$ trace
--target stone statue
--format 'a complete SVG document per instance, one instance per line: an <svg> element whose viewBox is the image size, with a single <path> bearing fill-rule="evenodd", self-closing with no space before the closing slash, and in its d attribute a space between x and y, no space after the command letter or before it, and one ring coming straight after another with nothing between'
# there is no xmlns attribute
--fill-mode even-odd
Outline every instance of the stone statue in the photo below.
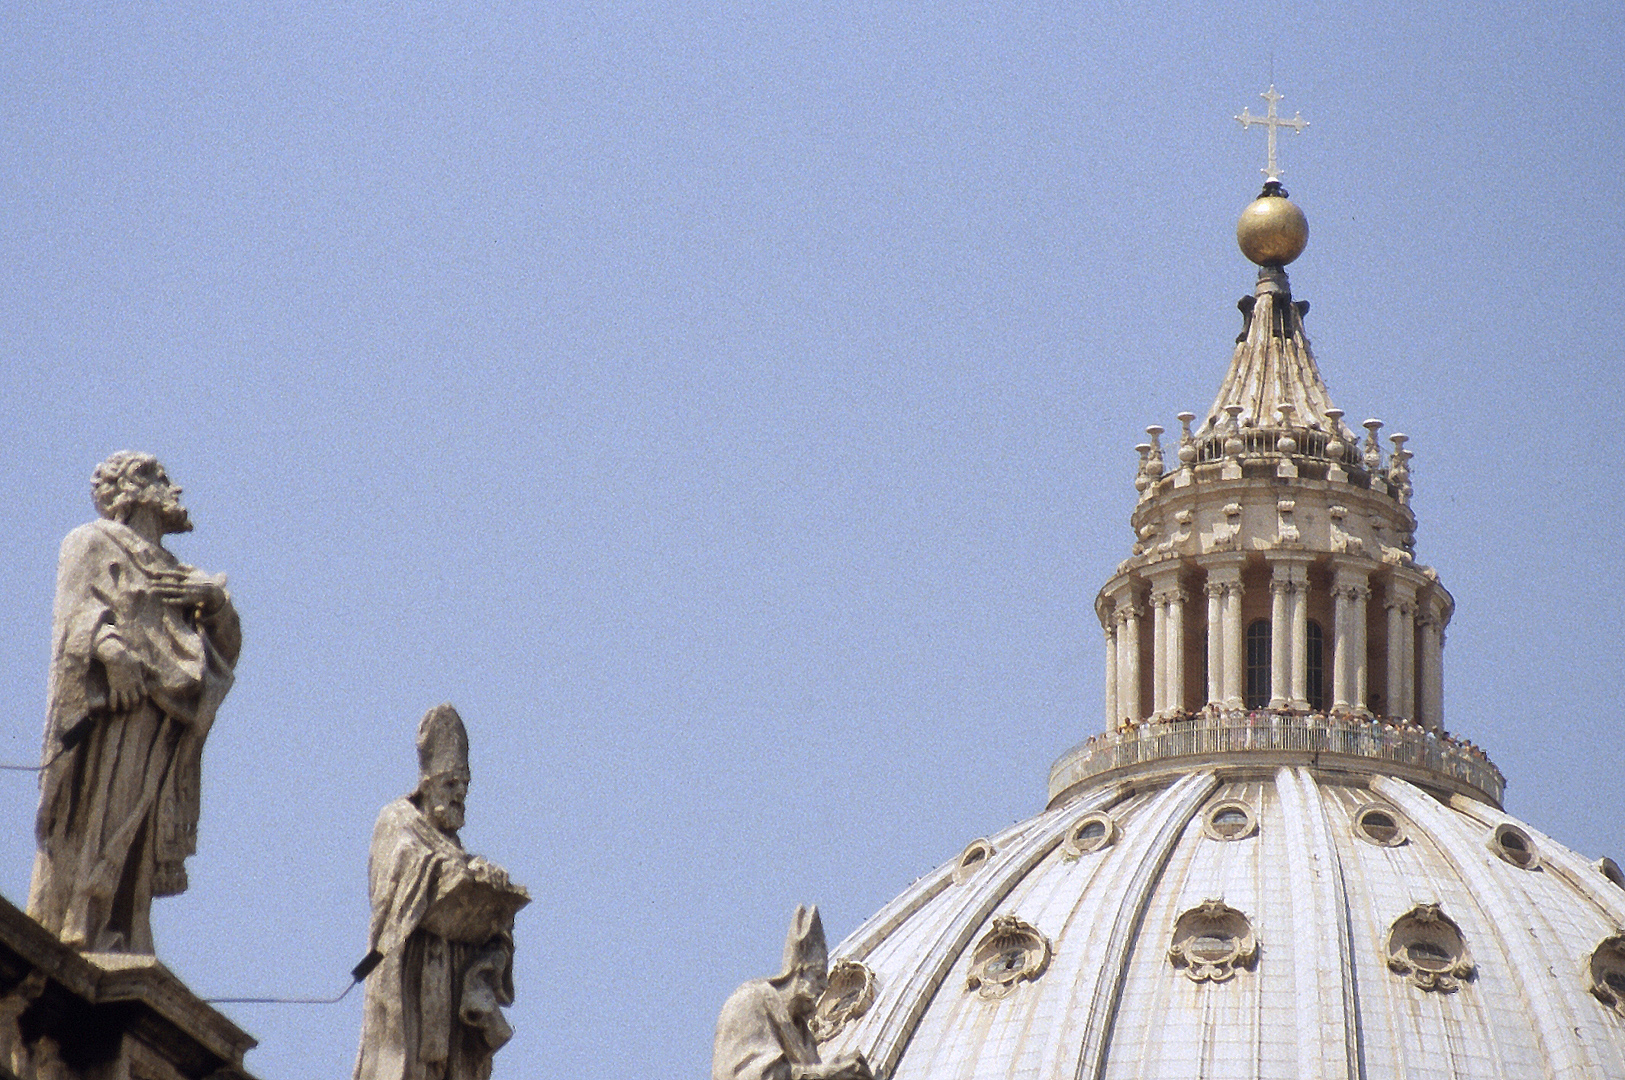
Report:
<svg viewBox="0 0 1625 1080"><path fill-rule="evenodd" d="M209 576L177 560L161 543L163 535L191 530L191 521L163 467L150 454L115 452L93 471L93 498L101 519L72 530L61 546L53 624L53 649L37 829L38 850L28 900L28 913L67 944L86 951L152 952L151 897L178 894L188 887L183 859L196 850L202 746L232 680L241 642L239 622L221 576Z"/></svg>
<svg viewBox="0 0 1625 1080"><path fill-rule="evenodd" d="M775 977L747 982L728 998L718 1019L713 1052L713 1080L872 1080L872 1072L861 1052L855 1052L830 1063L822 1064L809 1026L819 999L828 984L828 958L824 932L816 907L797 906L786 942L781 972Z"/></svg>
<svg viewBox="0 0 1625 1080"><path fill-rule="evenodd" d="M513 1002L512 962L514 914L531 899L503 870L465 851L458 838L469 780L467 731L454 707L440 704L423 716L417 735L420 780L414 792L385 806L375 826L369 858L371 917L368 958L356 970L367 973L362 1036L353 1080L487 1080L493 1056L513 1034L499 1007Z"/></svg>

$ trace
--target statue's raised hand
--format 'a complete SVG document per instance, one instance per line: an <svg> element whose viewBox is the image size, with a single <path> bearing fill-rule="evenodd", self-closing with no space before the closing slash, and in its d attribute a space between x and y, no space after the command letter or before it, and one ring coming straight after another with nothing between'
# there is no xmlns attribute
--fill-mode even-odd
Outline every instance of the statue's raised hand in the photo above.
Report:
<svg viewBox="0 0 1625 1080"><path fill-rule="evenodd" d="M159 576L151 587L151 592L165 602L195 609L202 615L211 615L219 611L226 603L228 598L222 582L216 579L207 577L191 577L177 573Z"/></svg>

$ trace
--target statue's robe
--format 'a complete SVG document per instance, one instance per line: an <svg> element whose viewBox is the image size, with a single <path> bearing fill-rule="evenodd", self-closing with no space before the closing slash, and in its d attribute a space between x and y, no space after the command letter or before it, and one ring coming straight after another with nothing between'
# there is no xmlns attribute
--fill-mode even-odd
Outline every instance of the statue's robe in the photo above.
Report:
<svg viewBox="0 0 1625 1080"><path fill-rule="evenodd" d="M782 995L767 979L746 982L728 998L719 1016L713 1050L713 1080L791 1080L792 1066L820 1064L816 1043L805 1023L797 1023L792 1017Z"/></svg>
<svg viewBox="0 0 1625 1080"><path fill-rule="evenodd" d="M207 617L151 594L159 571L202 580L202 574L120 523L103 519L74 529L62 543L53 621L53 654L36 832L38 847L29 897L29 914L67 943L84 950L151 952L150 898L183 892L187 885L184 859L196 850L202 748L219 705L232 684L241 638L237 614L229 602ZM141 666L148 694L135 708L116 713L109 710L107 677L96 647L115 637Z"/></svg>
<svg viewBox="0 0 1625 1080"><path fill-rule="evenodd" d="M493 1055L511 1034L497 1006L513 1003L511 927L497 930L483 944L449 941L422 926L437 901L442 901L470 859L455 835L441 832L410 798L402 798L384 807L375 826L368 862L372 913L368 947L383 957L366 979L363 1027L353 1080L488 1080Z"/></svg>

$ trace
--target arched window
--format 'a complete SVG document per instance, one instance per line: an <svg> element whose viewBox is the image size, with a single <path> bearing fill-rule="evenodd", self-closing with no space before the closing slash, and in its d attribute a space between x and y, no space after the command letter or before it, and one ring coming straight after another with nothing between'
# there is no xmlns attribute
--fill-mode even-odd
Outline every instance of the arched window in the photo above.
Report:
<svg viewBox="0 0 1625 1080"><path fill-rule="evenodd" d="M1327 706L1324 655L1324 636L1321 626L1313 620L1307 622L1306 661L1306 693L1310 708L1324 712Z"/></svg>
<svg viewBox="0 0 1625 1080"><path fill-rule="evenodd" d="M1246 670L1245 705L1249 708L1267 708L1271 695L1271 622L1267 619L1257 619L1248 626L1246 634Z"/></svg>

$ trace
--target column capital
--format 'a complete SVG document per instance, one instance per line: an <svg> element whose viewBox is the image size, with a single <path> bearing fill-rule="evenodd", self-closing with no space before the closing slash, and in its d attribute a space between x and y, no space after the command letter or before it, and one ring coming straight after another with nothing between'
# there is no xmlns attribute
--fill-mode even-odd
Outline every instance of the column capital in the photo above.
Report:
<svg viewBox="0 0 1625 1080"><path fill-rule="evenodd" d="M1121 626L1132 620L1137 620L1145 615L1145 609L1130 601L1129 603L1119 603L1112 614L1117 625Z"/></svg>

